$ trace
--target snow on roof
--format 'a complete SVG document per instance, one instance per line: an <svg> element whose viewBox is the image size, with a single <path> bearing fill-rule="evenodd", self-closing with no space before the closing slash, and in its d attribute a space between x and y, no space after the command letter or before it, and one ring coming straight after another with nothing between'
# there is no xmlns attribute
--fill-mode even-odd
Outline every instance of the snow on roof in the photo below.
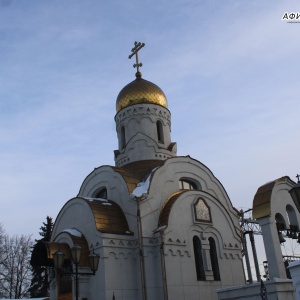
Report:
<svg viewBox="0 0 300 300"><path fill-rule="evenodd" d="M66 232L72 234L73 236L82 237L82 233L76 229L74 228L70 228L72 229L65 229L61 232Z"/></svg>
<svg viewBox="0 0 300 300"><path fill-rule="evenodd" d="M109 203L107 199L102 198L98 198L84 197L80 197L91 202L96 201L102 202L100 203L103 205L111 205L113 204Z"/></svg>
<svg viewBox="0 0 300 300"><path fill-rule="evenodd" d="M137 187L133 190L132 195L136 197L140 197L144 194L148 194L147 193L149 186L149 176L145 182L142 182L138 183Z"/></svg>
<svg viewBox="0 0 300 300"><path fill-rule="evenodd" d="M103 198L99 198L85 197L80 197L83 199L90 201L90 202L95 201L108 202L108 200Z"/></svg>
<svg viewBox="0 0 300 300"><path fill-rule="evenodd" d="M166 229L166 227L168 226L164 225L157 228L158 229L153 230L153 233L156 233Z"/></svg>
<svg viewBox="0 0 300 300"><path fill-rule="evenodd" d="M138 183L136 188L133 190L132 195L136 197L140 197L146 194L147 194L150 183L150 179L152 174L157 168L157 167L153 169L150 174L147 178L146 181Z"/></svg>

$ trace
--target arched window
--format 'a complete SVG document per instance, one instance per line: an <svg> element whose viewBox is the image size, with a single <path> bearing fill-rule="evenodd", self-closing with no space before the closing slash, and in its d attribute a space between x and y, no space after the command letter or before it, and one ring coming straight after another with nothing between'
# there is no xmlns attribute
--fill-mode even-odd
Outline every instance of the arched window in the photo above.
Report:
<svg viewBox="0 0 300 300"><path fill-rule="evenodd" d="M156 123L157 130L157 134L158 142L160 143L164 143L163 128L162 122L159 119Z"/></svg>
<svg viewBox="0 0 300 300"><path fill-rule="evenodd" d="M188 190L197 189L197 185L193 182L190 180L181 178L179 181L179 189L182 190Z"/></svg>
<svg viewBox="0 0 300 300"><path fill-rule="evenodd" d="M94 198L98 198L107 199L107 190L104 186L104 188L102 188L96 191Z"/></svg>
<svg viewBox="0 0 300 300"><path fill-rule="evenodd" d="M121 149L125 148L126 142L125 133L125 129L123 125L121 128Z"/></svg>
<svg viewBox="0 0 300 300"><path fill-rule="evenodd" d="M210 255L211 263L214 279L216 281L220 281L220 274L218 262L218 259L216 245L214 238L211 237L207 240L209 240L210 250Z"/></svg>
<svg viewBox="0 0 300 300"><path fill-rule="evenodd" d="M196 271L197 276L197 280L201 281L205 281L206 280L205 275L203 259L202 251L202 247L201 242L198 236L194 236L193 239L193 244L195 261Z"/></svg>

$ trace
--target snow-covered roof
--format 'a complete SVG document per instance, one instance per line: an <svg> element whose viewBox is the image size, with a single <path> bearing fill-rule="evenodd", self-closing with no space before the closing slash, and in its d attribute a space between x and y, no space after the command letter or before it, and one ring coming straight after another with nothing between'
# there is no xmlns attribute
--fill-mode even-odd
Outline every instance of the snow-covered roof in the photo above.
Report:
<svg viewBox="0 0 300 300"><path fill-rule="evenodd" d="M69 233L74 236L81 237L82 237L82 233L76 229L75 228L71 228L69 229L64 229L63 232L65 232Z"/></svg>
<svg viewBox="0 0 300 300"><path fill-rule="evenodd" d="M132 195L136 197L140 197L147 194L149 187L150 183L150 179L153 173L157 168L157 167L153 169L150 174L144 182L142 182L138 183L136 188L133 190Z"/></svg>

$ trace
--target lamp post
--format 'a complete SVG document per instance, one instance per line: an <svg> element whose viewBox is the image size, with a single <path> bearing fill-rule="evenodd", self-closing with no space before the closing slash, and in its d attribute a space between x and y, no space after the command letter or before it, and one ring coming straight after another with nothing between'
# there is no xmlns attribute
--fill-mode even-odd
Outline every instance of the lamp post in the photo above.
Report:
<svg viewBox="0 0 300 300"><path fill-rule="evenodd" d="M92 273L78 272L78 266L80 261L81 253L81 247L77 245L76 245L71 248L71 254L72 260L75 265L75 273L73 272L65 272L61 271L61 270L63 266L65 254L63 253L59 250L54 253L53 254L54 266L62 275L67 274L75 275L75 290L76 300L78 300L78 279L79 275L92 275L94 276L98 268L100 257L99 255L94 253L90 254L88 258L90 266Z"/></svg>
<svg viewBox="0 0 300 300"><path fill-rule="evenodd" d="M299 212L300 212L300 178L299 180L300 176L300 175L297 174L296 176L298 180L297 184L295 184L289 192Z"/></svg>
<svg viewBox="0 0 300 300"><path fill-rule="evenodd" d="M78 265L80 261L81 253L81 247L76 245L71 248L71 255L73 262L75 265L75 290L76 300L78 300Z"/></svg>

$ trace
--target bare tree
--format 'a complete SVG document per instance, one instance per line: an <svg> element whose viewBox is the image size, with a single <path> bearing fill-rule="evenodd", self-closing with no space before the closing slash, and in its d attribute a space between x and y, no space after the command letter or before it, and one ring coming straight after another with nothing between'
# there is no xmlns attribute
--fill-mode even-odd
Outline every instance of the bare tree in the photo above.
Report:
<svg viewBox="0 0 300 300"><path fill-rule="evenodd" d="M4 298L16 298L14 299L24 298L28 297L28 289L30 285L31 277L30 256L33 243L31 236L25 235L9 237L8 235L4 235L1 252L2 254L2 258L0 261L0 296Z"/></svg>
<svg viewBox="0 0 300 300"><path fill-rule="evenodd" d="M0 250L3 250L2 249L3 242L4 240L5 232L1 223L0 224ZM0 255L1 255L1 251L0 251ZM0 261L1 263L1 260ZM0 258L1 259L1 257Z"/></svg>
<svg viewBox="0 0 300 300"><path fill-rule="evenodd" d="M2 275L2 269L1 267L4 261L5 256L4 253L4 244L5 236L5 232L3 228L2 224L0 224L0 297L3 297L2 291L3 292L1 288L2 286L3 279L1 273Z"/></svg>

